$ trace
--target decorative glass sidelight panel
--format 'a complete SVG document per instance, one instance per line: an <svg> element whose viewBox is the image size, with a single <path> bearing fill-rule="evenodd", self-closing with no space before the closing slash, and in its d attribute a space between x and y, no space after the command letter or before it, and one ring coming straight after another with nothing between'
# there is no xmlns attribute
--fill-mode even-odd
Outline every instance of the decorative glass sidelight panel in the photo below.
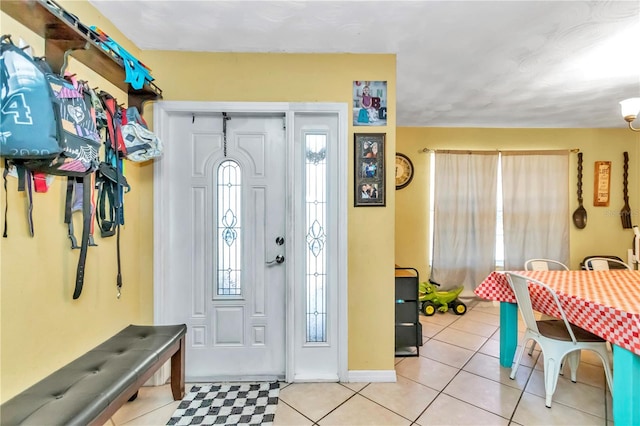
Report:
<svg viewBox="0 0 640 426"><path fill-rule="evenodd" d="M242 294L241 271L242 260L241 241L241 169L235 161L227 160L218 166L217 187L217 198L218 202L217 219L217 252L218 253L216 295L230 295L234 296Z"/></svg>
<svg viewBox="0 0 640 426"><path fill-rule="evenodd" d="M306 256L306 342L327 342L327 318L326 245L326 224L327 176L327 164L326 160L327 138L326 134L307 134L305 138L306 158L305 178L306 183L305 192L306 227L307 231L306 238L307 245Z"/></svg>

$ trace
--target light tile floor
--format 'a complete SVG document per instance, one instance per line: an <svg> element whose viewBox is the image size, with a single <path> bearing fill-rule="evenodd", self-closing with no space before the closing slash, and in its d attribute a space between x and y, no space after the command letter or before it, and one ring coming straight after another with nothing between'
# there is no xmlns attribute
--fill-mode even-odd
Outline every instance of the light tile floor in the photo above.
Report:
<svg viewBox="0 0 640 426"><path fill-rule="evenodd" d="M396 383L314 383L282 384L275 420L275 426L294 425L514 425L596 425L612 426L611 395L606 386L603 369L598 357L587 351L583 351L576 384L560 376L551 409L544 406L544 386L540 350L535 350L532 356L525 355L515 380L509 380L510 369L499 366L499 306L491 302L471 302L468 312L461 317L449 312L419 319L423 325L424 344L421 348L419 357L395 358ZM122 407L107 425L164 425L180 402L172 401L169 386L141 388L138 398Z"/></svg>

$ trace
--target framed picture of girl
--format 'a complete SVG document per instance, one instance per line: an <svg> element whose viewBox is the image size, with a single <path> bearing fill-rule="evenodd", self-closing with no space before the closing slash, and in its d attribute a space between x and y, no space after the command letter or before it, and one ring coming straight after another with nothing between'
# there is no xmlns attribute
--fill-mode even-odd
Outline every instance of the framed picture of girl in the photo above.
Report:
<svg viewBox="0 0 640 426"><path fill-rule="evenodd" d="M353 126L386 126L387 122L387 81L354 81L353 86Z"/></svg>
<svg viewBox="0 0 640 426"><path fill-rule="evenodd" d="M385 133L356 133L354 136L355 147L354 154L355 161L354 174L355 185L354 200L354 206L358 207L363 206L385 206L386 200L385 173L384 155L385 147Z"/></svg>

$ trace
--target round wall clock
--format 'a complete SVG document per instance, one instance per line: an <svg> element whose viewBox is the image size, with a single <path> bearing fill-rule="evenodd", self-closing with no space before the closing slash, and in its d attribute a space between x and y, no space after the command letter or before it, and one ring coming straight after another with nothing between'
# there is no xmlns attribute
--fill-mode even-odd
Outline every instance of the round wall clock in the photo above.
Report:
<svg viewBox="0 0 640 426"><path fill-rule="evenodd" d="M407 186L411 181L413 177L414 172L414 168L412 163L410 159L405 155L400 153L396 153L395 167L395 171L396 189L401 189Z"/></svg>

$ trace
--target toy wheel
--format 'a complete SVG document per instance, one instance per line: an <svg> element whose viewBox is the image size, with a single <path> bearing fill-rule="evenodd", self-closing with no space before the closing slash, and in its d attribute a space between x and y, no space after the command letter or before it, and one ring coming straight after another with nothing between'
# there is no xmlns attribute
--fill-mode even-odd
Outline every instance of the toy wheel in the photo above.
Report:
<svg viewBox="0 0 640 426"><path fill-rule="evenodd" d="M453 304L453 309L455 314L458 315L462 315L466 313L467 309L466 305L462 302L458 301L455 301Z"/></svg>
<svg viewBox="0 0 640 426"><path fill-rule="evenodd" d="M433 302L429 301L425 301L422 306L422 310L425 315L427 316L431 316L435 314L436 310L436 306Z"/></svg>

